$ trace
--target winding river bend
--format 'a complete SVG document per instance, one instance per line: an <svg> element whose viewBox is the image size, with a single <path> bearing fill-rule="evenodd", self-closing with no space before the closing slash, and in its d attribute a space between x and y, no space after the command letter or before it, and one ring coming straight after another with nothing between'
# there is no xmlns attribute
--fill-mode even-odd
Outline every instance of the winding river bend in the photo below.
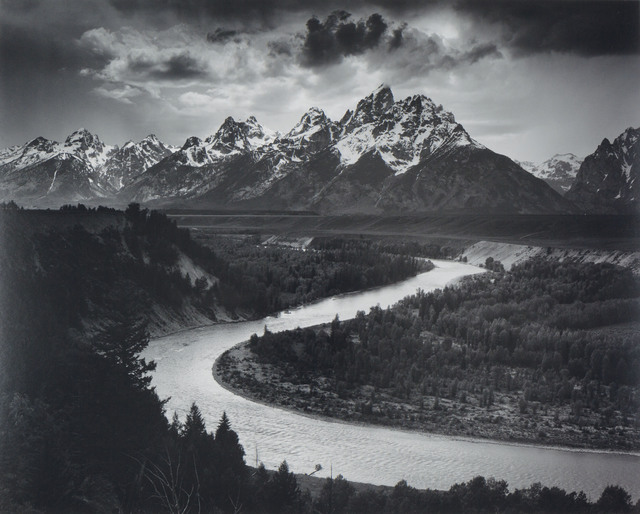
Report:
<svg viewBox="0 0 640 514"><path fill-rule="evenodd" d="M247 462L254 465L256 457L270 469L276 468L285 458L293 471L300 473L312 472L316 464L324 466L318 477L341 474L348 480L386 485L393 485L404 478L413 487L447 489L454 483L468 480L478 475L506 480L511 488L530 486L534 482L557 486L569 491L584 490L591 499L597 499L606 484L619 484L629 491L635 502L640 496L640 456L604 452L568 450L466 439L315 419L278 408L256 403L233 394L216 383L212 375L212 363L226 350L256 333L261 334L266 326L273 332L330 322L337 313L342 320L354 317L358 310L367 310L372 306L386 307L420 288L426 291L440 288L462 276L482 272L479 268L456 262L434 260L435 269L403 282L369 291L339 296L260 320L209 326L182 332L152 340L143 357L157 361L153 384L161 398L168 398L167 411L170 416L175 410L182 418L194 400L203 413L209 429L214 430L223 411L227 413L245 449Z"/></svg>

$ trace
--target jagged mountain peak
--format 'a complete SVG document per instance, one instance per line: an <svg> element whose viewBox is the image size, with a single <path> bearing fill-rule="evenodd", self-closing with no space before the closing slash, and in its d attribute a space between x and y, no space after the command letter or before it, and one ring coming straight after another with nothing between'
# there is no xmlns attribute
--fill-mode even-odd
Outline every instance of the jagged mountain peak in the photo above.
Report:
<svg viewBox="0 0 640 514"><path fill-rule="evenodd" d="M598 149L607 149L611 147L612 145L611 141L607 138L605 136L598 147Z"/></svg>
<svg viewBox="0 0 640 514"><path fill-rule="evenodd" d="M640 137L640 128L636 129L632 127L628 127L622 134L616 138L615 142L619 142L619 144L624 144L630 146L636 143Z"/></svg>
<svg viewBox="0 0 640 514"><path fill-rule="evenodd" d="M96 151L102 143L86 130L78 131L68 138L68 146L56 145L69 161L61 164L56 156L31 173L35 182L46 169L46 180L29 190L30 198L39 198L50 190L57 192L56 199L73 192L75 181L83 180L82 197L113 198L120 202L132 201L165 203L195 201L202 205L242 205L285 209L312 208L324 212L394 212L445 209L491 209L495 201L495 208L519 212L561 211L567 207L559 196L507 158L496 154L474 142L453 115L424 95L413 95L397 102L388 85L383 84L364 98L336 124L318 107L311 107L288 133L280 136L262 127L253 115L242 121L227 116L216 132L204 139L189 137L178 151L169 148L151 135L137 143L129 142L117 151ZM97 167L89 163L100 163L106 154L108 163ZM12 173L19 169L12 165L5 168Z"/></svg>
<svg viewBox="0 0 640 514"><path fill-rule="evenodd" d="M80 128L67 137L64 144L63 154L60 158L78 158L87 161L94 171L99 170L107 161L109 157L113 152L117 151L117 147L104 144L97 135L93 134L84 128Z"/></svg>
<svg viewBox="0 0 640 514"><path fill-rule="evenodd" d="M579 168L583 161L572 153L565 153L563 154L556 154L552 157L539 164L531 162L520 162L519 164L527 171L536 177L545 181L553 188L561 194L566 193L574 182Z"/></svg>
<svg viewBox="0 0 640 514"><path fill-rule="evenodd" d="M81 149L85 150L91 147L104 146L104 145L97 135L94 134L84 128L81 128L71 133L66 139L65 142L65 146L72 146L79 145Z"/></svg>
<svg viewBox="0 0 640 514"><path fill-rule="evenodd" d="M392 90L387 86L383 84L367 96L359 101L353 113L345 124L345 131L347 132L361 125L375 121L379 117L391 108L395 103Z"/></svg>
<svg viewBox="0 0 640 514"><path fill-rule="evenodd" d="M255 116L249 116L242 126L248 142L254 148L258 148L275 140L278 135L277 133L261 125L257 120Z"/></svg>
<svg viewBox="0 0 640 514"><path fill-rule="evenodd" d="M49 140L41 136L39 136L28 142L25 146L30 147L36 147L41 145L45 143L52 143Z"/></svg>
<svg viewBox="0 0 640 514"><path fill-rule="evenodd" d="M469 145L479 148L484 148L471 139L462 126L456 122L453 115L424 95L413 95L394 103L392 92L388 86L383 85L359 102L355 110L343 124L342 138L335 144L344 165L353 165L362 157L373 151L378 153L387 166L400 175L430 156L449 151L454 147L461 147Z"/></svg>
<svg viewBox="0 0 640 514"><path fill-rule="evenodd" d="M224 143L233 144L237 138L242 136L242 131L239 123L235 121L234 117L228 116L224 121L216 133L214 134L212 138L207 138L206 142L208 142L216 140Z"/></svg>
<svg viewBox="0 0 640 514"><path fill-rule="evenodd" d="M449 111L445 110L441 104L437 104L430 98L422 94L417 94L396 103L395 107L401 109L407 113L411 113L419 117L421 124L428 123L440 123L444 122L453 124L456 123L455 116Z"/></svg>
<svg viewBox="0 0 640 514"><path fill-rule="evenodd" d="M27 143L24 148L24 152L37 151L49 153L55 150L57 143L54 141L49 140L41 136L39 136Z"/></svg>
<svg viewBox="0 0 640 514"><path fill-rule="evenodd" d="M371 97L374 107L381 110L383 112L391 105L394 103L394 97L391 89L386 83L382 83L367 98Z"/></svg>
<svg viewBox="0 0 640 514"><path fill-rule="evenodd" d="M304 113L299 122L286 134L285 138L294 138L309 133L311 129L320 130L328 125L330 125L334 123L328 118L323 110L317 107L312 107L305 113Z"/></svg>
<svg viewBox="0 0 640 514"><path fill-rule="evenodd" d="M192 136L188 138L187 138L185 142L181 148L181 150L187 150L187 149L192 147L199 146L202 144L202 139L196 136Z"/></svg>
<svg viewBox="0 0 640 514"><path fill-rule="evenodd" d="M144 151L146 152L151 151L161 151L165 149L170 149L170 147L162 142L155 134L149 134L138 142L131 140L127 141L119 150L119 152Z"/></svg>
<svg viewBox="0 0 640 514"><path fill-rule="evenodd" d="M588 212L638 212L640 208L640 149L640 128L636 129L629 127L611 142L608 138L604 139L593 153L585 158L578 172L576 179L566 196Z"/></svg>
<svg viewBox="0 0 640 514"><path fill-rule="evenodd" d="M243 150L250 146L249 136L264 135L264 130L253 116L249 118L245 122L237 121L230 115L224 121L216 133L205 139L205 144L225 152L239 149Z"/></svg>
<svg viewBox="0 0 640 514"><path fill-rule="evenodd" d="M156 142L160 142L159 138L154 134L153 133L146 136L146 137L141 140L141 143L145 142L156 143Z"/></svg>
<svg viewBox="0 0 640 514"><path fill-rule="evenodd" d="M140 141L139 145L143 150L148 151L174 151L174 148L164 143L154 134L150 134L144 138Z"/></svg>

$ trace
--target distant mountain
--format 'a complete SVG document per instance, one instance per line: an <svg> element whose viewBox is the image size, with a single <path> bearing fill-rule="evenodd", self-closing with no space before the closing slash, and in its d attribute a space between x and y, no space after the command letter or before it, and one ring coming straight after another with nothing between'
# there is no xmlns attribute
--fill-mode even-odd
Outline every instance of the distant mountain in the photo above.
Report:
<svg viewBox="0 0 640 514"><path fill-rule="evenodd" d="M41 138L25 145L0 152L0 199L12 199L38 205L88 200L121 205L133 201L161 206L295 210L311 209L325 213L386 213L440 211L471 211L529 213L564 213L573 210L572 204L509 158L495 153L472 139L451 113L425 96L418 94L396 102L389 87L382 85L351 109L336 123L317 107L310 108L292 129L285 133L272 132L260 125L253 116L242 122L228 117L215 133L204 139L189 137L180 149L168 148L151 135L140 143L127 143L121 148L107 146L86 131L75 133L62 145Z"/></svg>
<svg viewBox="0 0 640 514"><path fill-rule="evenodd" d="M223 206L253 208L292 209L313 209L323 212L391 212L449 210L475 210L521 212L569 212L572 206L540 180L536 179L507 157L494 153L472 139L451 113L419 94L396 102L390 89L383 85L361 101L338 122L332 121L317 107L310 109L292 130L283 135L268 132L252 118L242 123L228 117L216 134L202 141L197 138L189 138L182 149L153 166L121 192L121 198L132 201L217 207Z"/></svg>
<svg viewBox="0 0 640 514"><path fill-rule="evenodd" d="M585 158L577 174L575 182L565 196L579 206L583 211L591 213L609 213L640 212L640 182L638 178L640 174L640 129L628 128L611 143L608 139L604 139L594 153Z"/></svg>
<svg viewBox="0 0 640 514"><path fill-rule="evenodd" d="M62 204L101 199L110 200L122 187L158 161L171 153L173 149L162 143L154 136L149 136L139 143L128 142L121 148L104 144L97 136L82 128L70 134L63 144L40 137L20 146L16 146L0 151L0 200L14 199L28 205L41 206L58 206Z"/></svg>
<svg viewBox="0 0 640 514"><path fill-rule="evenodd" d="M566 193L574 182L576 175L583 160L570 153L558 154L540 164L536 164L531 162L518 162L525 170L548 183L553 188L561 194Z"/></svg>
<svg viewBox="0 0 640 514"><path fill-rule="evenodd" d="M111 187L116 191L118 191L135 180L140 175L152 166L164 158L172 154L176 149L161 142L155 135L152 134L137 143L130 141L114 151L103 166L99 168L99 172L104 181L108 182Z"/></svg>

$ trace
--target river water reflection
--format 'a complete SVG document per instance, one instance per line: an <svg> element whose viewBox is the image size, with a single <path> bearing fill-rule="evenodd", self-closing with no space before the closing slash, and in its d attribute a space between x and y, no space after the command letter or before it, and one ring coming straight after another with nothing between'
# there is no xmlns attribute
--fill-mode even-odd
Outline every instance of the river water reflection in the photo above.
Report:
<svg viewBox="0 0 640 514"><path fill-rule="evenodd" d="M254 465L256 457L270 469L276 468L285 458L293 471L301 473L313 471L316 464L324 466L318 476L342 474L347 480L393 485L404 478L413 487L447 489L455 482L466 481L478 475L506 480L511 488L527 487L536 482L570 491L584 490L591 499L596 499L607 484L620 484L637 500L640 496L640 456L602 452L576 451L473 440L314 419L281 409L252 402L235 395L218 385L212 377L212 364L225 350L257 333L261 334L266 326L273 332L329 322L338 314L342 320L354 317L357 311L379 305L384 308L420 288L427 291L439 288L462 276L482 272L479 268L460 263L434 260L435 269L401 283L365 292L339 296L261 320L217 325L191 330L152 340L143 357L157 361L153 384L161 398L168 398L167 413L171 416L175 410L182 418L194 400L203 413L209 430L215 430L222 412L226 411L245 449L247 462Z"/></svg>

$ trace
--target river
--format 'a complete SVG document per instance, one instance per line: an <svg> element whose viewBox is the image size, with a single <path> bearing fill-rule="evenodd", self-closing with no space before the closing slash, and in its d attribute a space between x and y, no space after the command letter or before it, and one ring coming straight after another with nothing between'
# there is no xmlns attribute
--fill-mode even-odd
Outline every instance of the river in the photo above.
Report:
<svg viewBox="0 0 640 514"><path fill-rule="evenodd" d="M142 356L157 362L152 383L161 398L170 398L166 406L169 417L176 411L182 419L194 401L203 413L209 431L214 431L224 410L245 449L247 462L255 465L256 457L269 469L275 469L284 459L296 473L310 473L318 463L324 468L316 476L342 475L348 480L393 486L403 479L416 488L448 489L454 483L468 480L478 475L506 480L511 488L527 487L536 482L573 491L583 490L594 501L608 484L622 485L636 501L640 496L640 456L605 452L573 450L475 440L315 419L278 408L256 403L233 394L216 383L212 375L212 363L226 350L256 333L261 334L266 326L273 332L330 322L337 313L342 320L353 318L359 310L367 310L372 306L386 307L421 288L426 291L440 288L465 275L483 272L480 268L456 262L434 260L435 269L400 283L368 291L333 297L261 320L215 325L189 330L152 340Z"/></svg>

